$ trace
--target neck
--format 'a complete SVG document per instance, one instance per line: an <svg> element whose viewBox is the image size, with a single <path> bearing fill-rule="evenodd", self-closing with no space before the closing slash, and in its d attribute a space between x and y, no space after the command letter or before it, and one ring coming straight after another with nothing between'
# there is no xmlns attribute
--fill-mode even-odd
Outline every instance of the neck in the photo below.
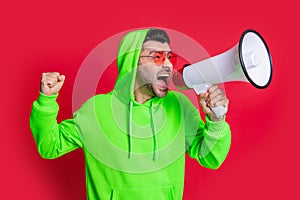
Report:
<svg viewBox="0 0 300 200"><path fill-rule="evenodd" d="M143 104L154 96L152 92L150 92L149 88L145 85L135 88L134 93L135 100L139 103Z"/></svg>

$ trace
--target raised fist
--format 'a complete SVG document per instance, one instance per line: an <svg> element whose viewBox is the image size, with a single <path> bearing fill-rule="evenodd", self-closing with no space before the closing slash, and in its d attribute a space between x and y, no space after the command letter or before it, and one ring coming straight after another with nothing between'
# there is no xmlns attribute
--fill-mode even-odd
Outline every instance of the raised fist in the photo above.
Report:
<svg viewBox="0 0 300 200"><path fill-rule="evenodd" d="M40 91L45 95L49 95L47 96L53 95L59 92L63 85L65 78L65 76L64 75L60 75L60 73L56 72L49 72L47 73L43 73L42 76L41 80Z"/></svg>

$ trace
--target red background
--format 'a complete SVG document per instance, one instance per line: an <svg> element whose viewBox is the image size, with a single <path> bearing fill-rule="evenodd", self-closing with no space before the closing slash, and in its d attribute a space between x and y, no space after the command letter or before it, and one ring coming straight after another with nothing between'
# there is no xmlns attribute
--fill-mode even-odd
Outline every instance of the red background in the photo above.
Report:
<svg viewBox="0 0 300 200"><path fill-rule="evenodd" d="M297 85L299 68L298 64L299 28L299 10L295 1L264 1L260 0L242 1L233 0L223 1L146 1L89 1L32 1L16 1L0 2L0 24L1 102L2 109L1 120L1 174L0 199L39 199L48 200L85 199L85 187L84 158L82 150L77 150L55 160L45 160L39 156L29 128L29 117L33 100L37 99L41 72L58 71L66 75L67 79L58 100L61 107L58 120L72 117L72 89L76 74L82 62L89 52L101 42L111 36L130 29L153 26L169 28L183 33L195 39L212 55L218 54L235 44L243 30L253 28L263 35L272 54L274 71L271 86L264 90L258 90L246 83L225 83L225 89L230 101L230 111L226 117L232 128L232 145L228 157L220 169L215 171L203 168L187 157L184 200L204 199L208 200L221 199L300 199L299 190L299 144L300 134L297 126L300 109Z"/></svg>

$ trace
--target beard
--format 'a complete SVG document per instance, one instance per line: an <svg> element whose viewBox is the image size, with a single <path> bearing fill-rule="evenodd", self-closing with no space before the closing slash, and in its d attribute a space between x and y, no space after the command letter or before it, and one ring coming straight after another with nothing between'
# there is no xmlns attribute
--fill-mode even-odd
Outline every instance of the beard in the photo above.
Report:
<svg viewBox="0 0 300 200"><path fill-rule="evenodd" d="M168 87L164 88L160 88L157 84L156 82L152 83L149 83L144 86L148 89L148 90L151 95L154 96L161 98L166 96L168 92Z"/></svg>
<svg viewBox="0 0 300 200"><path fill-rule="evenodd" d="M136 86L134 87L139 88L141 92L148 95L151 97L157 96L158 97L165 97L167 94L170 80L171 72L169 71L166 72L162 70L155 73L141 70L137 72Z"/></svg>

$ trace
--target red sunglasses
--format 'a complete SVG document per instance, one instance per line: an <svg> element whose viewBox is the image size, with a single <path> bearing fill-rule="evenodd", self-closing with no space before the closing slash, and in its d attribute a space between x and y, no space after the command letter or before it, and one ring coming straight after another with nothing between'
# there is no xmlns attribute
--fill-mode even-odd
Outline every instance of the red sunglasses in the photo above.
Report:
<svg viewBox="0 0 300 200"><path fill-rule="evenodd" d="M151 51L150 54L154 53L152 54L154 55L144 56L139 56L142 57L148 57L152 58L152 59L156 65L163 65L166 59L167 56L167 59L171 62L173 66L176 64L177 60L177 56L176 54L172 52L158 51Z"/></svg>

